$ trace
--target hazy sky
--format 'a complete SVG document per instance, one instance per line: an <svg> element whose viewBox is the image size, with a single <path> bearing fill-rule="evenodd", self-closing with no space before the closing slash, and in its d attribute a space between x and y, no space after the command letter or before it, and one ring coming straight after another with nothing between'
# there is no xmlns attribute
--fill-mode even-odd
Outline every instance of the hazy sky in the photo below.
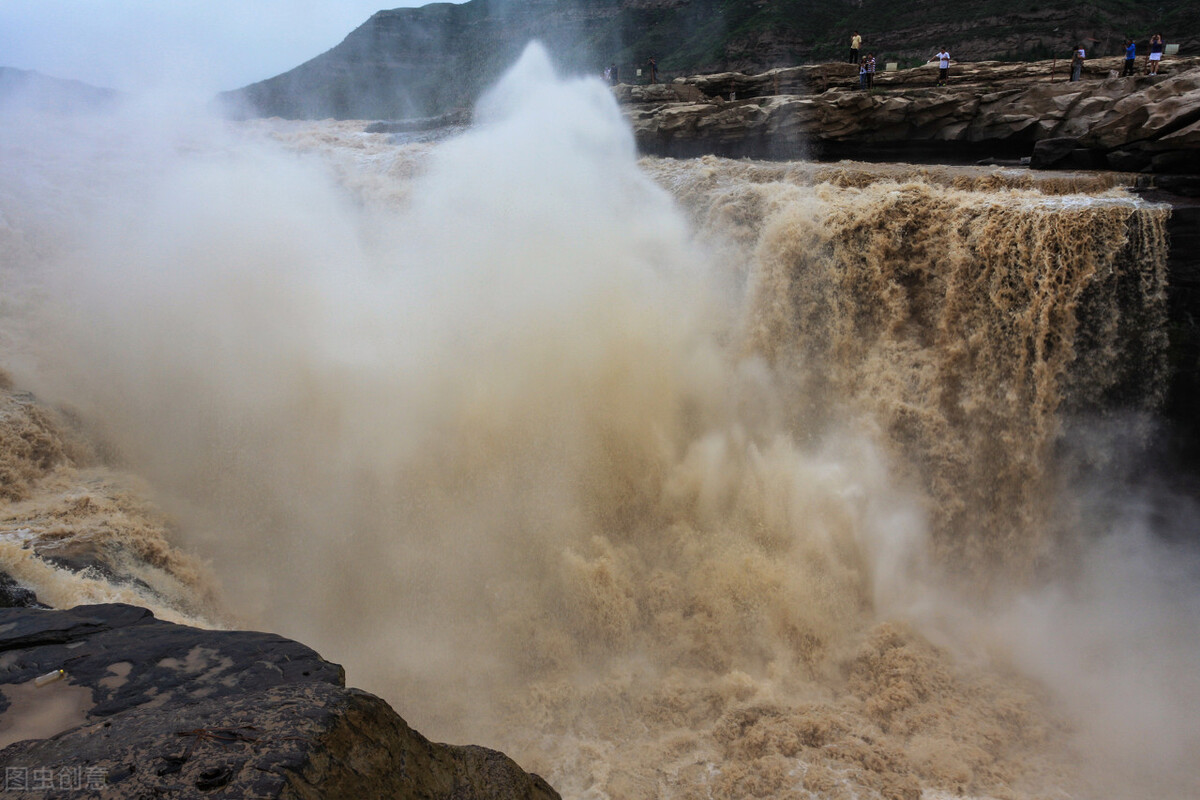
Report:
<svg viewBox="0 0 1200 800"><path fill-rule="evenodd" d="M182 84L201 90L232 89L279 74L337 45L346 35L380 9L427 5L426 0L0 0L0 65L32 70L56 77L75 79L99 86L135 90Z"/></svg>

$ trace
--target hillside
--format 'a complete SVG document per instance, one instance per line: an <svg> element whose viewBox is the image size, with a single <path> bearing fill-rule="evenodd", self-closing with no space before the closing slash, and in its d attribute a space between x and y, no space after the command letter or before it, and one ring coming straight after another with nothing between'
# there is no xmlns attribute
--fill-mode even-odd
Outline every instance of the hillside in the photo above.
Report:
<svg viewBox="0 0 1200 800"><path fill-rule="evenodd" d="M9 109L16 107L43 110L97 113L111 110L120 100L122 94L114 90L95 87L78 81L59 79L43 75L37 72L0 66L0 104Z"/></svg>
<svg viewBox="0 0 1200 800"><path fill-rule="evenodd" d="M460 5L442 3L377 12L336 47L283 74L221 96L241 116L393 119L431 115L467 105L511 62L530 39L541 39L564 70L597 74L614 61L626 82L638 82L637 69L656 56L663 77L721 71L760 72L773 67L845 59L850 32L858 30L879 58L913 65L945 45L960 60L1032 60L1066 56L1076 42L1084 42L1095 55L1117 55L1128 32L1144 42L1153 29L1181 46L1183 54L1200 51L1200 3L1188 2L1154 11L1132 0L983 0L969 4L940 0L912 0L902 5L886 0L471 0Z"/></svg>

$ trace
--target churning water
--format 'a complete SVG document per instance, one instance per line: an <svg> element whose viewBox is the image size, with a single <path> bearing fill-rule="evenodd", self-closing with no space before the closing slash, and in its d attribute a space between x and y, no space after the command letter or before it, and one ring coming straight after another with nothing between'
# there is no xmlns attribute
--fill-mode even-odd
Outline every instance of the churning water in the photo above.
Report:
<svg viewBox="0 0 1200 800"><path fill-rule="evenodd" d="M1166 519L1195 527L1184 505L1145 504L1106 468L1150 425L1166 379L1164 209L1140 203L1092 175L1054 183L1017 172L754 164L716 159L640 161L617 104L598 80L561 80L536 46L481 103L473 129L441 141L404 144L351 123L167 123L144 107L122 118L58 119L12 114L0 126L0 332L5 370L0 566L57 607L110 598L145 604L167 619L269 628L310 643L431 738L499 747L571 798L1193 797L1199 790L1200 596L1196 555L1155 535ZM71 572L81 552L106 566Z"/></svg>

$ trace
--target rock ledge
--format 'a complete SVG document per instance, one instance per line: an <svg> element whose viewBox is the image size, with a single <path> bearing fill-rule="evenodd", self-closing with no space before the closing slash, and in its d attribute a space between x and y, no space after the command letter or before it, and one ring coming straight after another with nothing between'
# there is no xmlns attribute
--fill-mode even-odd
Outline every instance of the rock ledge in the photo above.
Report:
<svg viewBox="0 0 1200 800"><path fill-rule="evenodd" d="M1200 57L1169 60L1159 76L1116 77L1122 61L1115 58L1090 61L1083 81L1069 83L1050 61L1019 64L992 62L954 66L949 87L933 87L937 69L919 68L878 74L874 92L859 91L856 70L849 64L825 64L777 70L754 76L729 73L682 78L661 86L618 86L613 90L625 107L641 151L655 155L685 157L708 154L762 158L931 158L995 156L1030 159L1034 168L1108 169L1157 175L1159 186L1183 193L1200 189L1195 177L1200 171Z"/></svg>
<svg viewBox="0 0 1200 800"><path fill-rule="evenodd" d="M434 744L413 730L379 697L344 686L344 671L302 644L268 633L201 630L156 620L147 609L110 603L60 611L29 608L0 609L0 746L0 763L6 791L27 798L321 798L520 798L550 800L559 796L542 778L524 772L505 754L479 747Z"/></svg>

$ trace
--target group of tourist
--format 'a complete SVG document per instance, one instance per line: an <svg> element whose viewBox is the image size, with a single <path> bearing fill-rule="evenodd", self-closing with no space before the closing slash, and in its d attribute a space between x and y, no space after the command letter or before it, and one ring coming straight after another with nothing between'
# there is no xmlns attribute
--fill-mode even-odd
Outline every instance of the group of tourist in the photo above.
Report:
<svg viewBox="0 0 1200 800"><path fill-rule="evenodd" d="M857 63L859 67L860 86L861 90L871 90L874 86L874 77L876 70L876 60L873 53L869 53L865 56L859 57L862 37L856 30L851 37L850 58L850 63Z"/></svg>
<svg viewBox="0 0 1200 800"><path fill-rule="evenodd" d="M609 67L604 70L604 77L607 82L614 86L620 83L620 73L617 65L614 61ZM646 64L646 68L651 85L658 83L658 69L657 62L655 57L651 57ZM638 68L637 72L640 77L642 70Z"/></svg>
<svg viewBox="0 0 1200 800"><path fill-rule="evenodd" d="M873 89L876 70L876 59L872 51L860 57L862 36L856 31L851 35L849 61L859 66L860 87L863 91ZM1154 34L1150 40L1145 74L1156 75L1165 50L1164 40L1161 34ZM928 61L938 61L939 71L937 86L947 86L951 57L947 48L939 47L937 52ZM1081 44L1073 52L1071 61L1070 82L1081 80L1083 64L1086 58L1086 50ZM1129 37L1125 42L1125 61L1121 76L1134 76L1136 57L1136 43ZM605 80L613 86L620 82L618 66L613 62L604 72ZM656 59L652 57L647 63L650 84L658 83L658 71Z"/></svg>
<svg viewBox="0 0 1200 800"><path fill-rule="evenodd" d="M860 87L864 90L869 90L873 88L874 84L874 77L876 69L876 60L873 53L868 53L868 55L861 58L859 63L860 79Z"/></svg>
<svg viewBox="0 0 1200 800"><path fill-rule="evenodd" d="M1158 69L1165 50L1165 43L1161 34L1156 34L1151 36L1145 74L1154 75L1158 74ZM1134 75L1136 56L1136 43L1130 38L1125 41L1125 61L1121 76L1126 77Z"/></svg>
<svg viewBox="0 0 1200 800"><path fill-rule="evenodd" d="M1157 74L1165 49L1165 43L1161 34L1153 34L1150 39L1146 67L1146 74L1151 75ZM1120 77L1134 77L1136 60L1136 42L1131 38L1126 38L1125 43L1125 59ZM1081 80L1082 67L1086 57L1086 50L1081 44L1072 54L1070 81L1074 82Z"/></svg>
<svg viewBox="0 0 1200 800"><path fill-rule="evenodd" d="M874 77L876 70L876 60L874 54L869 52L866 56L859 57L863 37L855 30L851 38L849 62L859 64L860 88L864 90L871 90L874 86ZM938 48L938 52L928 60L939 62L939 71L938 86L946 86L948 79L948 73L951 56L947 48Z"/></svg>
<svg viewBox="0 0 1200 800"><path fill-rule="evenodd" d="M863 37L856 31L851 35L849 61L859 65L860 89L869 90L873 88L876 63L873 52L861 57L859 56ZM1161 34L1154 34L1150 40L1145 74L1156 75L1165 50L1164 40ZM938 87L947 85L951 57L947 48L938 48L938 52L928 60L939 62ZM1080 81L1083 64L1086 58L1086 50L1081 44L1073 51L1071 63L1070 81ZM1126 58L1121 76L1134 76L1136 57L1136 45L1133 39L1126 39L1125 46Z"/></svg>

